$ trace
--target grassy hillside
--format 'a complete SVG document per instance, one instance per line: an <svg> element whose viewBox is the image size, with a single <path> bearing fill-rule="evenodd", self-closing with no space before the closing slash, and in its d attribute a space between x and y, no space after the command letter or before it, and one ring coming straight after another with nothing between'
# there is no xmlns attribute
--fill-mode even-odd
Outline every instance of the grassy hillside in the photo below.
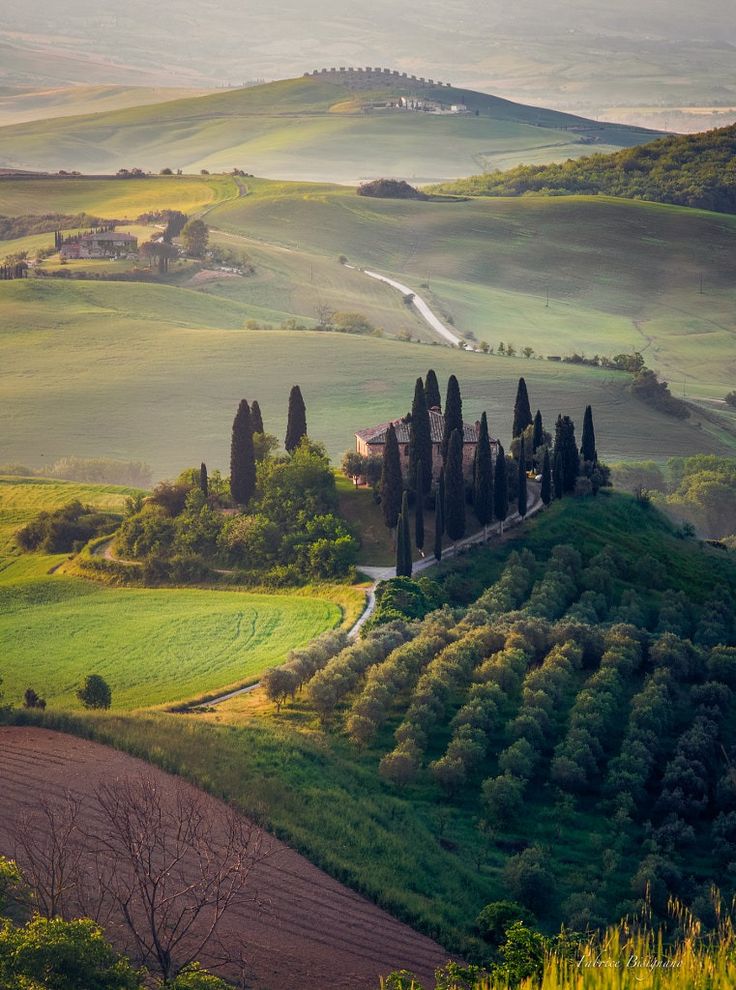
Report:
<svg viewBox="0 0 736 990"><path fill-rule="evenodd" d="M465 102L474 112L464 116L439 116L423 113L362 110L366 101L411 94L411 83L394 83L357 97L345 84L301 78L170 102L91 115L18 124L0 129L0 166L45 170L74 169L89 172L115 171L125 165L156 171L165 166L193 171L205 168L215 171L235 167L280 178L350 182L378 175L398 175L427 182L464 175L483 167L508 167L519 162L545 162L583 154L592 141L606 150L646 141L648 132L617 125L602 124L569 115L513 103L470 91L419 86L420 96L452 103Z"/></svg>
<svg viewBox="0 0 736 990"><path fill-rule="evenodd" d="M111 111L129 107L160 103L204 94L205 89L107 85L83 85L40 88L0 88L0 127L33 120Z"/></svg>
<svg viewBox="0 0 736 990"><path fill-rule="evenodd" d="M184 699L242 683L283 660L288 651L343 621L343 609L333 598L347 602L351 612L362 600L361 592L348 590L331 598L329 591L283 595L195 589L115 589L65 575L58 570L68 555L20 554L13 543L16 530L43 511L52 511L73 501L121 512L132 489L29 478L0 478L0 638L5 697L17 703L30 684L54 707L79 707L74 692L87 673L99 672L113 687L113 708L128 709Z"/></svg>
<svg viewBox="0 0 736 990"><path fill-rule="evenodd" d="M599 155L547 166L523 165L509 171L476 176L440 187L443 191L465 195L514 196L534 192L549 194L600 194L701 208L727 213L736 213L736 125L693 135L669 137L607 156Z"/></svg>
<svg viewBox="0 0 736 990"><path fill-rule="evenodd" d="M64 455L104 456L148 461L156 474L177 473L183 464L227 465L233 411L242 396L259 399L267 430L284 436L288 386L298 380L306 400L310 435L325 441L333 458L352 445L355 430L405 412L410 404L414 379L432 365L444 382L454 372L461 382L468 419L487 409L492 432L507 440L518 375L526 376L534 407L540 406L548 423L562 410L580 421L586 403L594 405L600 454L610 459L660 458L688 452L723 450L723 443L692 423L682 424L632 400L626 395L627 377L595 369L474 354L389 340L303 331L254 331L237 329L241 307L212 296L168 287L119 283L30 281L7 283L0 294L0 354L3 365L0 399L12 412L3 437L4 460L41 465Z"/></svg>
<svg viewBox="0 0 736 990"><path fill-rule="evenodd" d="M384 722L360 747L351 740L351 717L367 683L383 676L381 667L370 668L368 678L348 677L349 693L340 692L337 708L327 705L320 725L309 691L279 714L257 697L223 708L211 719L101 717L80 722L53 722L97 736L189 775L249 810L256 794L271 825L313 860L454 948L478 951L472 939L474 918L485 903L514 895L531 902L542 925L554 929L563 918L577 930L633 908L643 893L646 876L666 877L654 896L657 911L668 886L689 899L715 877L724 882L711 841L712 801L692 822L696 854L687 860L687 882L678 882L682 851L676 832L668 848L666 831L656 837L658 853L647 862L642 848L647 814L658 829L663 813L656 805L674 754L684 747L699 704L728 694L705 693L701 683L708 646L698 655L676 635L702 636L706 602L736 581L731 557L676 538L663 518L623 495L584 500L567 499L534 521L509 544L478 551L444 572L445 588L470 597L492 587L477 603L489 613L450 628L450 636L493 637L493 604L510 550L526 548L534 557L510 607L521 606L527 632L536 628L540 635L535 649L517 632L513 649L497 655L494 647L447 653L447 667L431 666L440 653L430 650L389 697ZM643 654L637 658L625 679L596 677L601 665L614 665L615 646L603 662L593 632L582 664L576 662L553 688L555 647L545 638L544 624L590 604L593 586L604 598L598 605L600 622L637 621L659 637L669 627L674 634ZM459 723L453 719L472 694L480 698L501 662L508 662L505 676L498 675L498 716L484 724L482 753L459 786L444 793L429 766L444 755ZM601 729L595 767L582 790L563 783L549 784L552 760L564 753L583 698L618 683L614 707L603 706L612 728ZM525 736L540 706L552 712L520 808L503 820L492 819L480 785L511 763L504 753L515 737ZM646 782L645 794L628 817L614 814L613 804L632 783L612 787L616 758L630 746L655 700L650 689L658 681L669 684L675 698L671 709L657 710L657 762ZM432 685L441 688L418 750L418 764L401 787L379 769L415 696L432 697ZM542 849L542 883L518 889L509 871L528 846ZM551 549L564 542L582 553L584 567L574 566L566 580L549 562ZM708 780L716 783L734 740L733 718L721 722L723 750L708 765ZM558 626L556 642L572 649L581 631ZM527 717L514 736L512 721L518 713ZM555 690L557 700L551 709L542 695ZM693 664L682 674L682 655L690 654ZM662 668L680 663L677 676ZM608 547L604 565L594 556ZM383 666L386 673L396 658L392 653Z"/></svg>

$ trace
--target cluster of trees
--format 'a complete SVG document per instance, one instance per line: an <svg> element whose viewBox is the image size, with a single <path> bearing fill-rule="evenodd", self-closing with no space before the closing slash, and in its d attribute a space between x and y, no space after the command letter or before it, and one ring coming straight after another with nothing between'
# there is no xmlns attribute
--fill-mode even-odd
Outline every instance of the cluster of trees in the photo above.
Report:
<svg viewBox="0 0 736 990"><path fill-rule="evenodd" d="M290 651L284 664L270 669L264 674L261 682L268 699L275 703L278 711L288 698L293 699L306 683L336 655L340 653L347 645L347 634L342 630L329 630L319 636L306 646L299 649L294 649Z"/></svg>
<svg viewBox="0 0 736 990"><path fill-rule="evenodd" d="M629 388L632 395L663 413L683 420L690 417L691 411L688 404L672 395L667 382L659 379L655 372L644 366L635 376Z"/></svg>
<svg viewBox="0 0 736 990"><path fill-rule="evenodd" d="M418 769L432 729L443 719L453 691L466 684L475 666L491 651L500 647L504 641L502 635L491 626L481 626L468 631L449 644L431 660L417 682L405 717L395 733L396 743L394 750L384 756L378 766L381 777L403 785L413 779Z"/></svg>
<svg viewBox="0 0 736 990"><path fill-rule="evenodd" d="M408 199L415 200L427 200L431 197L412 186L404 180L382 178L361 183L356 193L362 196L378 198Z"/></svg>
<svg viewBox="0 0 736 990"><path fill-rule="evenodd" d="M446 187L446 191L463 195L516 196L528 193L542 193L550 195L598 194L673 204L730 213L736 212L736 176L734 172L734 158L736 154L736 125L699 134L672 136L607 155L598 155L549 165L521 165L505 172L497 171L457 181Z"/></svg>
<svg viewBox="0 0 736 990"><path fill-rule="evenodd" d="M120 522L119 516L85 505L76 500L56 510L42 512L17 532L16 540L20 548L26 551L39 551L49 554L66 553L79 550L91 539L114 532Z"/></svg>
<svg viewBox="0 0 736 990"><path fill-rule="evenodd" d="M353 742L363 746L371 741L388 716L398 698L407 694L414 686L423 669L450 643L457 639L456 616L449 610L441 610L432 613L422 622L421 629L412 639L393 651L382 663L369 668L364 685L353 702L346 719L346 729Z"/></svg>
<svg viewBox="0 0 736 990"><path fill-rule="evenodd" d="M61 229L97 228L106 223L118 224L123 221L104 221L97 217L82 212L72 215L49 213L36 215L0 216L0 241L18 239L31 235L46 233L54 233Z"/></svg>
<svg viewBox="0 0 736 990"><path fill-rule="evenodd" d="M611 628L605 634L605 650L599 667L577 696L571 713L569 729L563 742L558 746L551 768L551 779L563 790L579 794L588 790L598 778L614 748L617 740L621 709L626 702L630 680L639 668L643 659L643 635L637 628L618 625Z"/></svg>
<svg viewBox="0 0 736 990"><path fill-rule="evenodd" d="M578 551L568 545L558 545L553 548L543 576L534 586L525 610L530 615L550 620L559 619L578 596L582 569L582 559Z"/></svg>
<svg viewBox="0 0 736 990"><path fill-rule="evenodd" d="M496 618L508 612L518 609L528 596L533 584L536 567L536 558L527 548L520 551L513 551L508 558L501 576L498 580L479 596L474 606L484 610L490 618Z"/></svg>
<svg viewBox="0 0 736 990"><path fill-rule="evenodd" d="M357 687L361 679L369 668L384 661L395 649L413 638L419 630L419 623L407 623L402 620L394 620L371 631L364 637L347 646L316 673L307 683L307 697L323 724L331 717L340 702Z"/></svg>
<svg viewBox="0 0 736 990"><path fill-rule="evenodd" d="M352 571L358 544L346 522L337 514L337 488L325 449L307 437L305 405L298 386L293 387L290 394L285 456L275 456L276 438L265 432L258 403L241 400L233 424L231 443L231 474L227 481L217 471L209 473L205 464L184 472L175 483L161 483L141 505L135 505L118 532L117 547L121 557L144 561L146 581L173 580L179 582L204 580L212 567L237 569L239 579L251 583L296 584L308 579L344 578ZM237 512L224 513L235 505Z"/></svg>

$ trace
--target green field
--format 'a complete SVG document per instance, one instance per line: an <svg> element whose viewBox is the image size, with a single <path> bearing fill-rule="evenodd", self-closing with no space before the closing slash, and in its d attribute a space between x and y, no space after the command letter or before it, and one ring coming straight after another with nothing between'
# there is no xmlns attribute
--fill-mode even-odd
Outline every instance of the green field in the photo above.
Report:
<svg viewBox="0 0 736 990"><path fill-rule="evenodd" d="M492 433L508 440L517 379L525 375L535 409L538 405L549 424L563 409L580 422L587 403L595 409L599 451L608 459L664 458L689 452L724 450L724 441L691 423L682 423L631 400L626 393L628 378L621 374L538 361L501 358L397 341L305 331L238 331L241 307L202 293L139 284L83 282L61 284L33 280L6 284L0 292L0 358L4 366L0 399L10 411L3 441L4 460L41 466L65 455L113 457L149 461L157 476L178 474L182 467L205 460L210 467L227 467L232 417L240 397L260 400L267 430L283 437L289 386L298 381L306 399L310 435L325 442L333 458L354 444L354 431L404 413L410 404L415 379L432 365L443 382L454 372L462 384L465 417L475 419L486 408Z"/></svg>
<svg viewBox="0 0 736 990"><path fill-rule="evenodd" d="M210 95L75 117L33 121L2 128L0 165L27 169L108 172L131 166L156 171L166 166L192 172L204 168L217 172L237 167L259 174L282 178L350 182L378 175L398 175L426 182L466 175L487 167L508 167L516 163L561 160L585 153L593 140L602 151L640 143L652 135L632 127L598 123L566 114L517 104L468 90L420 87L424 96L450 103L464 102L479 115L449 116L390 111L363 112L361 101L407 94L410 83L395 81L374 92L355 94L342 83L300 78L237 90L221 91Z"/></svg>
<svg viewBox="0 0 736 990"><path fill-rule="evenodd" d="M113 690L113 708L127 709L186 699L248 681L268 667L281 662L289 650L341 622L344 610L327 596L263 594L199 589L148 590L109 588L54 572L66 559L66 555L19 554L12 539L18 528L42 511L51 511L75 500L113 510L121 509L131 489L24 478L0 478L0 671L7 699L17 703L30 685L54 707L79 706L73 693L86 674L96 672L107 678Z"/></svg>
<svg viewBox="0 0 736 990"><path fill-rule="evenodd" d="M60 86L40 89L34 88L0 89L0 127L39 119L104 112L130 107L164 102L204 94L203 89L107 85Z"/></svg>

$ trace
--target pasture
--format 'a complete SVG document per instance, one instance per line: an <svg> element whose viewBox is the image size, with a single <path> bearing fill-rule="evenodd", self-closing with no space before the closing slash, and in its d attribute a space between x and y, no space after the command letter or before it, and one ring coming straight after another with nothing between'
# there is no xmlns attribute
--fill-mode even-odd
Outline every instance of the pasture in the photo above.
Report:
<svg viewBox="0 0 736 990"><path fill-rule="evenodd" d="M155 172L166 166L190 172L231 170L234 166L278 178L354 182L362 178L391 174L426 182L467 175L489 167L507 167L520 162L548 162L584 154L592 138L601 151L641 143L651 134L631 127L598 123L558 112L525 106L467 90L425 88L427 97L468 104L474 112L464 116L391 111L365 113L352 90L338 82L298 78L242 89L220 91L197 97L73 117L31 121L2 128L0 165L29 169L107 172L134 166ZM407 82L394 81L384 88L361 94L361 100L381 99L406 93Z"/></svg>
<svg viewBox="0 0 736 990"><path fill-rule="evenodd" d="M681 423L629 398L626 390L629 379L623 374L541 361L503 358L387 339L305 331L266 331L237 329L245 314L240 304L188 290L128 283L42 283L33 280L6 284L0 292L0 352L4 373L0 388L0 400L11 412L4 436L4 459L38 466L66 455L99 456L148 461L156 477L177 475L182 468L205 460L210 468L227 468L232 418L242 396L260 401L267 431L284 437L288 388L298 381L306 399L309 435L324 441L333 459L353 444L355 430L401 415L409 408L415 379L433 366L443 383L454 372L462 385L465 418L475 420L486 408L492 433L508 443L516 384L521 374L527 378L533 408L540 408L549 426L562 410L581 423L585 404L594 406L600 455L609 459L660 458L697 451L723 451L727 445L710 424Z"/></svg>

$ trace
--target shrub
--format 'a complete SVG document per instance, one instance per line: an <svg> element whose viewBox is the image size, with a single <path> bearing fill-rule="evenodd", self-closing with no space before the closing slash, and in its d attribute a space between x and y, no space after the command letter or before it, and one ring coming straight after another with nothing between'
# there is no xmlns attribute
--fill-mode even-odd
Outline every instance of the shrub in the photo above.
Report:
<svg viewBox="0 0 736 990"><path fill-rule="evenodd" d="M85 708L90 709L106 709L110 708L112 699L111 690L106 681L100 675L92 674L86 677L84 683L77 691L77 696Z"/></svg>

